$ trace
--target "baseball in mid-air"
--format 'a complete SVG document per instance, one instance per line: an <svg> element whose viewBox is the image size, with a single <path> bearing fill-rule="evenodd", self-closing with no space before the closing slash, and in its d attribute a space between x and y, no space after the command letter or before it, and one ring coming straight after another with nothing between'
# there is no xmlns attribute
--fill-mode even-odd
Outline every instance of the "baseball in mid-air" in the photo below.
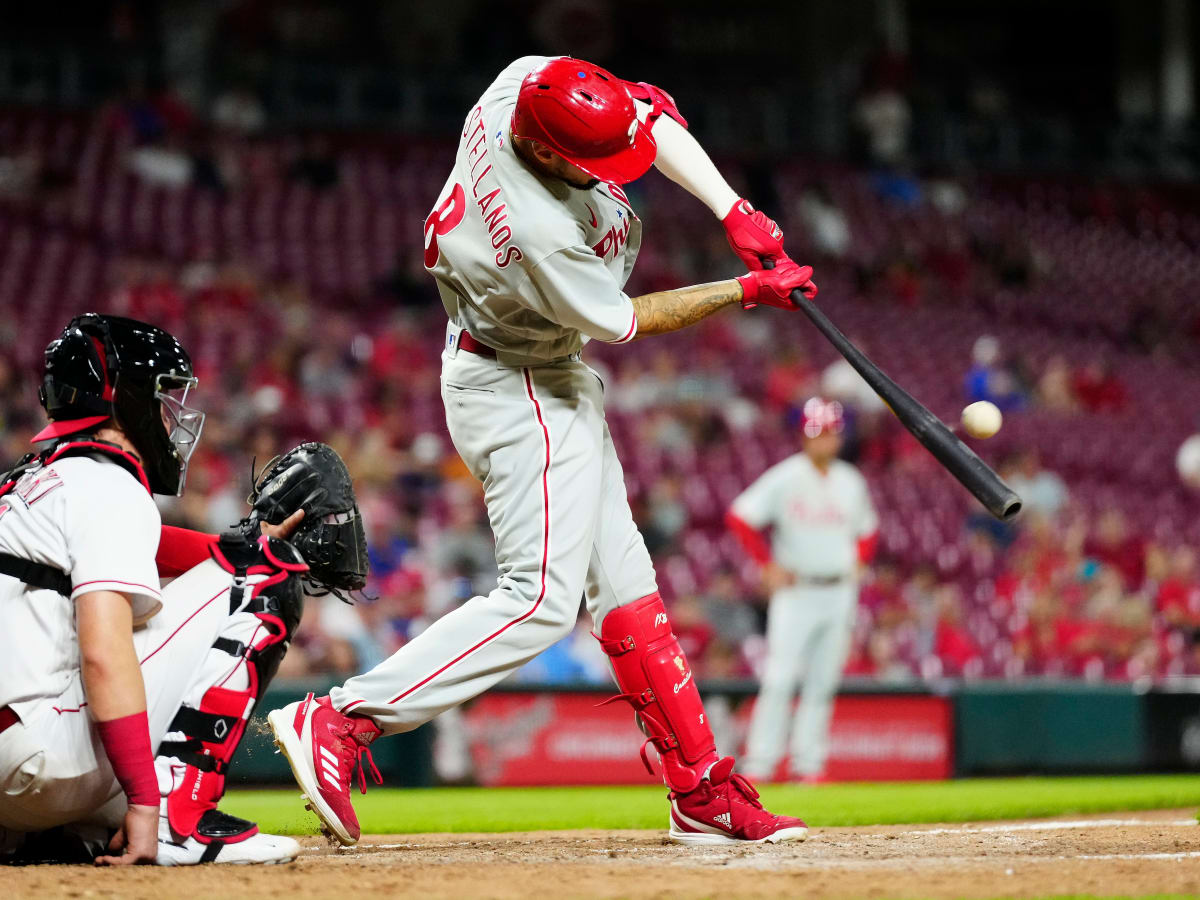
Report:
<svg viewBox="0 0 1200 900"><path fill-rule="evenodd" d="M996 405L988 401L978 401L970 404L963 409L961 419L965 431L974 438L983 439L989 438L998 432L1002 424L1002 414Z"/></svg>
<svg viewBox="0 0 1200 900"><path fill-rule="evenodd" d="M1182 481L1191 488L1200 491L1200 434L1194 434L1186 439L1180 446L1177 452L1176 461L1177 470Z"/></svg>

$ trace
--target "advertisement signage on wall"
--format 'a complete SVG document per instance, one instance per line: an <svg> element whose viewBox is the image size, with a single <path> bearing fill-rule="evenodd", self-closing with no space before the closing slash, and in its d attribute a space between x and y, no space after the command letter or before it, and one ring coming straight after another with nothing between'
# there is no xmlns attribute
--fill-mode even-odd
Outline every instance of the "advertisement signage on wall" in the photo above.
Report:
<svg viewBox="0 0 1200 900"><path fill-rule="evenodd" d="M487 785L579 784L645 783L649 778L638 753L645 737L632 725L630 709L622 705L596 706L601 697L586 693L496 694L483 695L466 713L467 730L478 782ZM828 775L837 780L894 780L947 778L953 770L952 719L949 701L940 697L902 695L840 696L835 704ZM714 715L714 727L723 750L741 746L752 705L747 701L725 718Z"/></svg>

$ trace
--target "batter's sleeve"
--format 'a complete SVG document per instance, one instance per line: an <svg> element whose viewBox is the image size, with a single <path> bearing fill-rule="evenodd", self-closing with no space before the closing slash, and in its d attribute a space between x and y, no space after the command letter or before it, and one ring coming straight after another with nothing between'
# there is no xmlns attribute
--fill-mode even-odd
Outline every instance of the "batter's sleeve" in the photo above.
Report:
<svg viewBox="0 0 1200 900"><path fill-rule="evenodd" d="M129 474L114 466L104 466L106 470L89 480L87 486L71 496L67 516L67 544L71 559L72 601L85 593L103 590L125 594L131 600L135 624L141 624L154 615L162 606L155 558L161 530L161 518L152 498Z"/></svg>
<svg viewBox="0 0 1200 900"><path fill-rule="evenodd" d="M775 524L779 516L782 499L788 488L788 461L784 460L767 470L741 494L732 503L730 512L739 519L756 529L762 529Z"/></svg>
<svg viewBox="0 0 1200 900"><path fill-rule="evenodd" d="M631 300L619 287L601 259L589 247L577 246L555 251L527 270L529 281L534 290L536 311L560 326L576 329L588 337L610 343L624 343L633 339L637 331L637 321Z"/></svg>

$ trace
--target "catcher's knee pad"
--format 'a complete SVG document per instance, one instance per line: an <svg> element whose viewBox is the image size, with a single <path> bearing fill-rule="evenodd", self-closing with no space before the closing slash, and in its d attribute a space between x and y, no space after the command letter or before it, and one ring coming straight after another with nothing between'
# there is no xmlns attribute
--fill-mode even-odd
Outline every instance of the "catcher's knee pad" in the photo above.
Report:
<svg viewBox="0 0 1200 900"><path fill-rule="evenodd" d="M623 693L605 702L624 699L634 707L643 729L660 754L664 779L673 790L687 792L695 788L709 765L717 760L715 744L690 667L672 630L660 595L656 593L607 613L598 636L604 652L610 657L618 685ZM644 744L641 758L650 769Z"/></svg>
<svg viewBox="0 0 1200 900"><path fill-rule="evenodd" d="M304 595L298 576L308 568L295 550L285 541L262 538L254 542L238 534L222 535L212 556L230 575L229 616L201 665L156 755L161 790L167 791L167 814L172 831L207 843L211 829L201 828L201 819L214 809L223 793L226 772L257 702L277 670L301 618ZM250 837L255 832L250 822L240 835L222 828L221 840L226 843Z"/></svg>

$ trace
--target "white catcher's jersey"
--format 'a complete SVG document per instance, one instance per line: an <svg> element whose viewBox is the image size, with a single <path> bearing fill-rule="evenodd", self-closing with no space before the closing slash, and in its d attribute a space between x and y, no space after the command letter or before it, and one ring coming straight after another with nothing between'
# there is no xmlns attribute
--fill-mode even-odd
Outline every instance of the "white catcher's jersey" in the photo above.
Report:
<svg viewBox="0 0 1200 900"><path fill-rule="evenodd" d="M857 541L874 533L878 527L877 515L871 502L865 479L855 467L836 459L824 476L804 453L798 453L771 467L733 502L732 512L753 527L758 529L773 526L772 551L773 559L787 570L806 577L853 577L858 560Z"/></svg>
<svg viewBox="0 0 1200 900"><path fill-rule="evenodd" d="M21 715L22 703L61 695L80 666L74 599L97 589L119 592L131 597L135 623L144 623L162 607L155 558L161 531L160 514L150 494L129 472L103 457L73 456L26 474L0 502L0 551L57 568L70 575L74 589L71 599L47 589L30 588L8 576L0 576L0 707L10 705Z"/></svg>
<svg viewBox="0 0 1200 900"><path fill-rule="evenodd" d="M622 289L632 270L641 241L641 224L620 187L603 183L589 190L576 189L557 179L541 177L521 161L511 145L510 122L522 79L547 58L523 57L506 68L480 98L466 119L452 172L425 226L425 265L436 280L449 317L483 343L496 349L501 365L533 365L575 354L589 338L622 343L635 337L637 322L631 302Z"/></svg>

